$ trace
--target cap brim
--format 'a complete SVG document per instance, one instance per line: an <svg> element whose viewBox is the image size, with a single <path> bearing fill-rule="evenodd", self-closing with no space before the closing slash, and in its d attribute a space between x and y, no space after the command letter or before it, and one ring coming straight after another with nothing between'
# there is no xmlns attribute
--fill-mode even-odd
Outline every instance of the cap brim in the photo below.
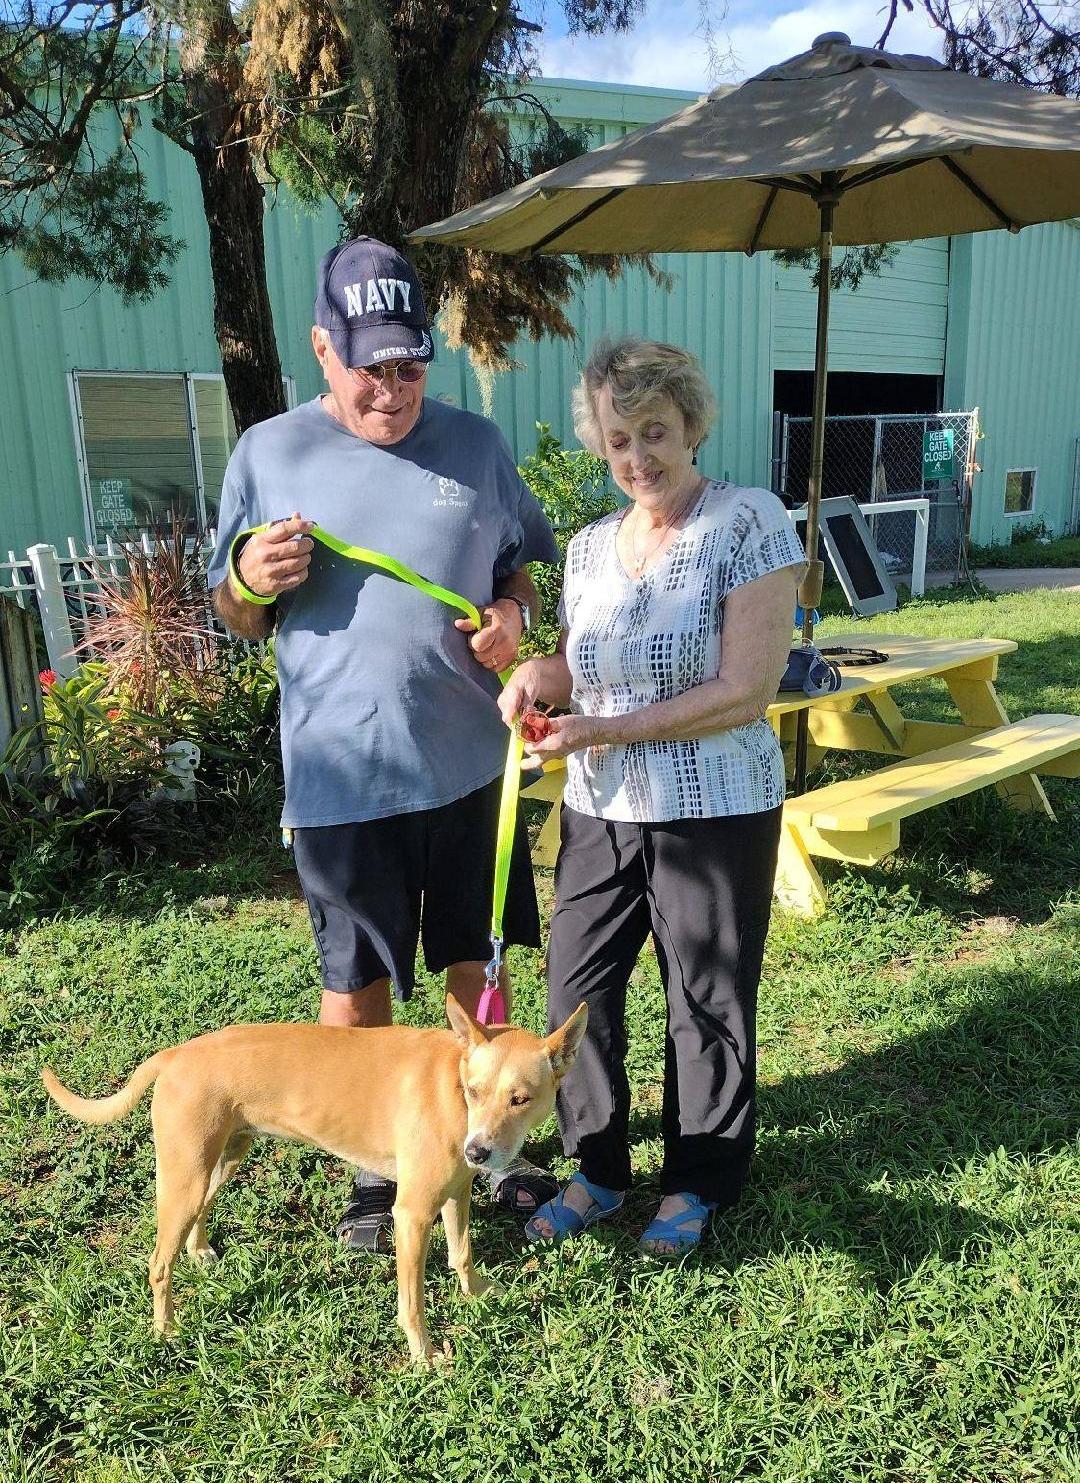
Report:
<svg viewBox="0 0 1080 1483"><path fill-rule="evenodd" d="M429 331L394 323L383 326L368 326L362 329L328 331L330 340L339 358L347 367L360 367L398 359L409 359L428 363L434 358L434 344Z"/></svg>

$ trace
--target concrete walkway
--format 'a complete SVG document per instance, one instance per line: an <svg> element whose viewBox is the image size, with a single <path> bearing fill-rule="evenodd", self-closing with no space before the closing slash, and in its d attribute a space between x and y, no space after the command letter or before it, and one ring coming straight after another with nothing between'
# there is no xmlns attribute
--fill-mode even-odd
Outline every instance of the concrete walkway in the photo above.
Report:
<svg viewBox="0 0 1080 1483"><path fill-rule="evenodd" d="M995 592L1017 592L1040 588L1049 588L1080 592L1080 568L1046 568L1035 567L1014 569L1000 568L976 568L976 575L987 588Z"/></svg>
<svg viewBox="0 0 1080 1483"><path fill-rule="evenodd" d="M975 574L985 587L992 591L1002 593L1026 591L1039 588L1080 591L1080 568L1046 568L977 568ZM952 575L936 573L926 573L926 588L952 585Z"/></svg>

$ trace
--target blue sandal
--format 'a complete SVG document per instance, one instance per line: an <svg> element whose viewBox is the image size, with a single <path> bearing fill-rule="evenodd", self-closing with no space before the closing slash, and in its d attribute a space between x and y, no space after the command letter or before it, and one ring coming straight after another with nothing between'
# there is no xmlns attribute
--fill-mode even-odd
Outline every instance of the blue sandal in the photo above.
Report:
<svg viewBox="0 0 1080 1483"><path fill-rule="evenodd" d="M553 1198L537 1209L525 1227L526 1236L532 1242L546 1241L556 1244L571 1235L575 1235L594 1223L617 1212L624 1202L625 1193L594 1184L578 1172L572 1175L566 1186ZM574 1184L583 1186L593 1203L582 1216L566 1203L564 1197L567 1189ZM539 1219L547 1220L553 1226L553 1232L550 1236L536 1228L535 1223Z"/></svg>
<svg viewBox="0 0 1080 1483"><path fill-rule="evenodd" d="M666 1219L655 1217L646 1228L639 1240L639 1248L645 1255L660 1260L671 1260L679 1258L698 1246L712 1212L717 1208L715 1203L703 1202L695 1193L678 1191L678 1197L685 1201L687 1208ZM674 1249L670 1251L661 1251L653 1249L658 1242L669 1243Z"/></svg>

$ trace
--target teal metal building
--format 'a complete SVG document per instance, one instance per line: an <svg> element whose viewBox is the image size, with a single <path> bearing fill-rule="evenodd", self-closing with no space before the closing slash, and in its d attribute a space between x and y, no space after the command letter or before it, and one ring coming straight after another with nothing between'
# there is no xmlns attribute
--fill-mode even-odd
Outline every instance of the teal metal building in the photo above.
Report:
<svg viewBox="0 0 1080 1483"><path fill-rule="evenodd" d="M187 242L168 289L148 304L125 308L115 293L74 282L59 288L31 282L14 256L0 257L0 558L37 542L89 541L129 524L134 506L179 504L201 519L212 519L232 433L214 337L206 228L190 159L148 128L139 139L151 185L172 206L171 232ZM972 485L971 535L981 543L1006 541L1017 522L1041 522L1055 533L1080 527L1080 222L1033 227L1014 237L999 233L902 245L886 272L834 297L830 339L830 411L871 413L978 410L981 430ZM770 255L692 254L657 259L675 280L667 292L634 267L617 282L587 281L571 307L577 342L521 343L516 371L494 378L489 407L520 458L531 452L540 420L570 444L569 390L589 345L603 333L637 332L683 344L700 356L718 392L722 415L701 459L703 469L744 483L773 484L775 414L808 412L816 300L806 272L781 267ZM309 399L321 386L309 339L315 263L338 234L332 211L311 216L283 195L267 201L267 261L277 336L290 400ZM598 144L684 107L692 93L552 80L533 89L562 122L582 124ZM429 375L429 393L483 411L486 394L466 360L442 347Z"/></svg>

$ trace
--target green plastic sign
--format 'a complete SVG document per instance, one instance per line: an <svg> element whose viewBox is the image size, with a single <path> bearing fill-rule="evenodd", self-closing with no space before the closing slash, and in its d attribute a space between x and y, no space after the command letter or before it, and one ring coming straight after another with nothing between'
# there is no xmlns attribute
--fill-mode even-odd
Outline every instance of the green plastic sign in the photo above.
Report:
<svg viewBox="0 0 1080 1483"><path fill-rule="evenodd" d="M131 530L136 522L131 499L131 481L127 478L102 478L92 481L94 523L98 533L108 533Z"/></svg>
<svg viewBox="0 0 1080 1483"><path fill-rule="evenodd" d="M950 480L955 478L955 466L954 445L955 431L951 428L924 429L923 440L923 483L939 480Z"/></svg>

